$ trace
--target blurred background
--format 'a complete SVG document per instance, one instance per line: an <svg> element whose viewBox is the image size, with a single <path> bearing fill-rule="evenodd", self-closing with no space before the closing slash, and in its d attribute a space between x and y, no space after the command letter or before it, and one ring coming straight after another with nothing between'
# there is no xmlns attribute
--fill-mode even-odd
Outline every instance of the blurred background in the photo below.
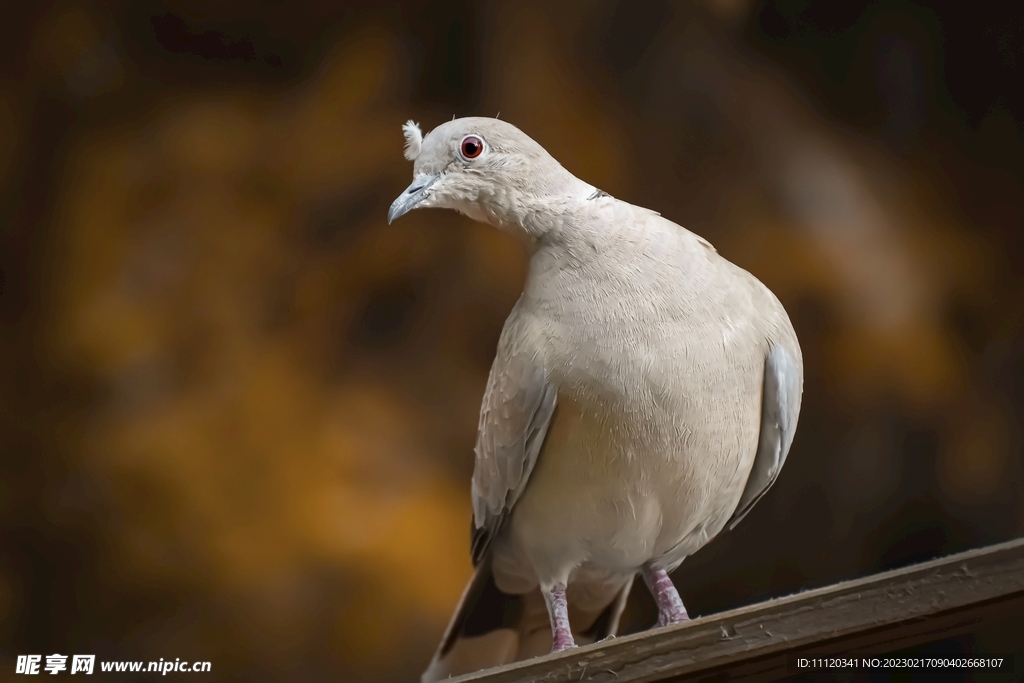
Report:
<svg viewBox="0 0 1024 683"><path fill-rule="evenodd" d="M1024 534L1024 280L1024 7L1010 3L796 0L425 2L174 0L43 0L4 4L0 32L0 653L5 671L17 653L94 653L101 659L209 659L215 680L410 681L423 670L469 574L469 483L478 407L501 326L522 288L526 256L515 240L451 212L421 211L388 227L387 207L412 179L399 126L411 117L428 129L454 116L499 114L535 138L576 175L626 201L648 207L699 233L773 289L788 308L801 340L808 372L800 428L782 478L742 525L688 560L675 577L691 613L706 614ZM1021 645L1004 633L964 637L944 647L998 653ZM640 597L625 627L639 630L653 621Z"/></svg>

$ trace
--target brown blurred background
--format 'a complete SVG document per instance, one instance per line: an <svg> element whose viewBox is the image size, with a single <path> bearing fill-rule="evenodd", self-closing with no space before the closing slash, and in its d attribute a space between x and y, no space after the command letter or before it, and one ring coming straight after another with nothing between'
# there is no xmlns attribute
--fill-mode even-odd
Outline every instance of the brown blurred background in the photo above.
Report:
<svg viewBox="0 0 1024 683"><path fill-rule="evenodd" d="M0 541L0 656L6 677L16 653L95 653L101 659L210 659L213 680L402 681L419 676L469 573L469 480L478 406L501 325L521 289L526 255L509 237L450 212L424 211L387 226L387 206L412 178L399 126L411 116L427 130L454 115L496 115L525 129L574 173L620 198L651 208L701 234L772 288L788 308L802 342L808 374L800 426L784 475L742 526L687 561L675 577L691 613L704 614L1024 534L1022 201L1024 197L1024 10L1009 3L796 0L669 2L399 2L183 0L44 0L4 4L0 26ZM943 648L989 651L1022 646L1005 634L948 641ZM647 626L641 604L629 628Z"/></svg>

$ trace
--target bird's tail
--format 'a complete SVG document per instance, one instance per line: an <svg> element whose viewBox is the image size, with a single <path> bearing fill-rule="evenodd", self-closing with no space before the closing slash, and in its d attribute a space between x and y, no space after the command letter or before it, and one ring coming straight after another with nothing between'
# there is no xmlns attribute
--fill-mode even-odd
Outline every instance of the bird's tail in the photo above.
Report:
<svg viewBox="0 0 1024 683"><path fill-rule="evenodd" d="M421 683L428 683L548 653L551 648L551 628L546 605L539 589L520 595L503 593L494 581L489 553L478 565L459 602L433 659L421 678ZM571 591L569 595L569 618L577 645L589 644L615 634L632 584L631 578L613 592L595 608L583 609L573 601Z"/></svg>

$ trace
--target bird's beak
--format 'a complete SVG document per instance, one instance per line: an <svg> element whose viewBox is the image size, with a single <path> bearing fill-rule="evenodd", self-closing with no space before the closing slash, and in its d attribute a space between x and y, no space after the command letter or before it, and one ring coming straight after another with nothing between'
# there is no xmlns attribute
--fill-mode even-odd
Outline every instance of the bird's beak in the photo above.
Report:
<svg viewBox="0 0 1024 683"><path fill-rule="evenodd" d="M392 204L388 213L388 224L392 223L396 219L417 207L425 199L430 188L437 180L439 176L423 175L416 176L411 184Z"/></svg>

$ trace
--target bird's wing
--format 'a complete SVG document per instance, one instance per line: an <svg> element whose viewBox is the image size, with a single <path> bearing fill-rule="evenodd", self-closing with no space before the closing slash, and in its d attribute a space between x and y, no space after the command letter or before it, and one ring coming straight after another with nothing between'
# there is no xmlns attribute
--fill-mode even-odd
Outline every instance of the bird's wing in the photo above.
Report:
<svg viewBox="0 0 1024 683"><path fill-rule="evenodd" d="M784 344L778 344L771 348L765 361L762 402L761 424L757 449L753 465L737 507L727 526L731 531L774 483L784 464L796 430L802 394L802 367L798 348L793 354Z"/></svg>
<svg viewBox="0 0 1024 683"><path fill-rule="evenodd" d="M482 403L475 454L475 468L472 483L474 522L472 549L474 564L478 563L523 491L536 462L555 409L557 393L539 355L536 337L532 334L528 316L524 315L520 298L508 319L502 332Z"/></svg>

